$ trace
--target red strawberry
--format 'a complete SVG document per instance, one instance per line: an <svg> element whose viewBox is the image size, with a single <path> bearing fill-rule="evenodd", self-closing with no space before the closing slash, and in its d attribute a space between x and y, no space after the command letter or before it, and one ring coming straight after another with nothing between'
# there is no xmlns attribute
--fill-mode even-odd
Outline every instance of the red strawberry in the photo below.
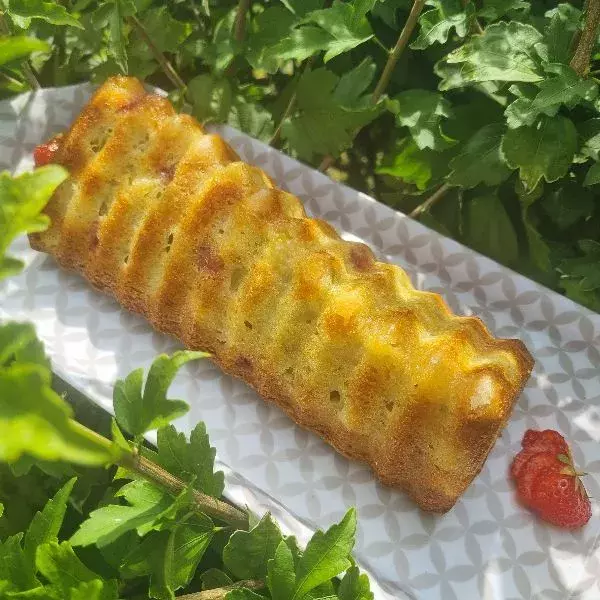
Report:
<svg viewBox="0 0 600 600"><path fill-rule="evenodd" d="M534 453L523 466L517 479L517 489L518 497L522 504L529 506L531 502L533 485L543 473L550 473L554 472L559 473L565 465L559 461L554 453Z"/></svg>
<svg viewBox="0 0 600 600"><path fill-rule="evenodd" d="M547 430L539 431L530 429L525 432L522 442L522 447L527 450L546 451L554 451L566 454L568 453L568 446L563 436L559 433L553 430Z"/></svg>
<svg viewBox="0 0 600 600"><path fill-rule="evenodd" d="M515 457L511 465L511 474L517 485L517 495L520 502L534 511L543 519L557 526L572 529L585 525L591 517L591 505L586 492L579 478L579 474L575 469L569 447L562 436L557 432L550 430L539 431L529 430L525 433L522 443L523 449Z"/></svg>
<svg viewBox="0 0 600 600"><path fill-rule="evenodd" d="M570 467L566 467L562 472L544 472L536 480L533 486L531 497L531 505L542 519L556 526L569 529L573 529L581 527L587 523L591 517L591 504L586 492L578 476Z"/></svg>

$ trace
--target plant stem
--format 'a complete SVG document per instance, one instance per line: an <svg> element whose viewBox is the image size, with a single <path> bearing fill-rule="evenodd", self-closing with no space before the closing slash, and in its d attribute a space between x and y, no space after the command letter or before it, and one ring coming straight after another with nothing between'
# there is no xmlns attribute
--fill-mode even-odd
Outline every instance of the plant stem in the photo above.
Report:
<svg viewBox="0 0 600 600"><path fill-rule="evenodd" d="M571 68L581 77L585 76L589 68L591 56L597 40L600 23L600 0L589 0L585 16L584 26L582 31L574 54L570 63Z"/></svg>
<svg viewBox="0 0 600 600"><path fill-rule="evenodd" d="M41 86L34 73L28 61L24 59L21 63L23 74L28 83L33 90L39 90ZM10 34L10 30L7 22L5 18L4 13L0 11L0 34L8 36Z"/></svg>
<svg viewBox="0 0 600 600"><path fill-rule="evenodd" d="M226 597L228 593L236 589L245 588L252 590L259 590L265 587L264 582L259 580L241 580L230 585L218 588L207 590L201 592L183 595L176 598L179 600L220 600Z"/></svg>
<svg viewBox="0 0 600 600"><path fill-rule="evenodd" d="M245 36L246 24L246 19L247 13L250 7L250 0L239 0L237 8L236 17L234 27L234 35L237 42L242 42Z"/></svg>
<svg viewBox="0 0 600 600"><path fill-rule="evenodd" d="M155 463L136 453L125 454L119 459L118 464L136 473L168 490L171 494L176 495L183 491L188 486L184 481L176 477ZM244 529L248 527L248 515L234 506L197 491L193 491L193 497L194 509L235 526Z"/></svg>
<svg viewBox="0 0 600 600"><path fill-rule="evenodd" d="M479 21L476 15L474 15L472 24L477 33L482 34L484 33L484 30ZM463 0L463 5L466 9L467 5L472 1L470 0ZM475 1L473 0L473 4L475 5Z"/></svg>
<svg viewBox="0 0 600 600"><path fill-rule="evenodd" d="M396 65L408 43L416 25L419 17L424 7L426 0L415 0L403 29L388 59L380 78L373 93L372 100L374 104L376 103L384 92L388 85Z"/></svg>
<svg viewBox="0 0 600 600"><path fill-rule="evenodd" d="M449 190L451 186L447 183L445 183L424 202L415 208L408 216L414 219L419 217L422 213L426 211L443 197Z"/></svg>
<svg viewBox="0 0 600 600"><path fill-rule="evenodd" d="M135 29L146 44L161 67L163 71L176 88L186 90L186 84L163 53L154 43L143 25L135 15L133 15L126 18L127 22Z"/></svg>

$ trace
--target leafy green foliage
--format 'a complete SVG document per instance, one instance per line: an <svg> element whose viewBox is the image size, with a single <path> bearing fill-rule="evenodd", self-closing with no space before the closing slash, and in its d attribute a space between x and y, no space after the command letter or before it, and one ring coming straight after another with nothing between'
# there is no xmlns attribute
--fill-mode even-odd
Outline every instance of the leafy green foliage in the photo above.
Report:
<svg viewBox="0 0 600 600"><path fill-rule="evenodd" d="M57 166L47 166L30 173L25 173L18 177L12 177L6 172L0 173L0 279L17 272L22 268L22 262L4 255L14 238L23 233L30 233L41 231L47 227L48 221L46 217L39 215L56 188L67 176L65 170ZM24 53L13 55L10 60L26 55L32 50L28 50ZM5 55L0 41L0 63ZM17 38L13 38L7 42L12 42Z"/></svg>
<svg viewBox="0 0 600 600"><path fill-rule="evenodd" d="M450 34L453 29L459 37L463 38L466 36L473 13L473 3L464 3L460 0L429 0L428 4L434 6L434 8L423 13L420 17L419 21L421 28L420 33L416 41L412 44L412 48L422 50L436 43L443 44L447 42Z"/></svg>
<svg viewBox="0 0 600 600"><path fill-rule="evenodd" d="M13 18L18 17L19 25L23 28L28 28L31 24L31 19L39 19L44 21L53 25L67 25L79 28L83 28L76 17L70 14L65 7L58 3L44 0L9 0L8 13Z"/></svg>
<svg viewBox="0 0 600 600"><path fill-rule="evenodd" d="M161 355L155 359L150 369L144 387L143 384L143 369L138 369L129 374L125 380L118 380L115 385L114 396L115 415L118 423L123 429L138 438L148 431L162 427L186 412L189 407L184 401L167 399L166 395L168 389L180 367L189 361L208 356L202 352L178 351L171 356Z"/></svg>

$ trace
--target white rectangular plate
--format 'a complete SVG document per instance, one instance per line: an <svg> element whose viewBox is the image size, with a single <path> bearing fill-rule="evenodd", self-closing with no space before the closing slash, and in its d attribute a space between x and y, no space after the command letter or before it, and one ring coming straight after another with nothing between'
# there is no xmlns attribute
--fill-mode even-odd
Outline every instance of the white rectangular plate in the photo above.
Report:
<svg viewBox="0 0 600 600"><path fill-rule="evenodd" d="M367 242L380 258L404 266L417 287L442 294L454 312L479 315L497 336L522 338L536 360L535 370L508 424L481 473L452 511L441 517L420 512L402 493L379 485L366 467L341 457L317 437L297 427L275 407L263 402L241 382L224 375L206 360L186 366L173 385L171 396L187 400L192 405L189 414L176 423L185 432L202 419L206 424L218 458L227 473L227 496L258 511L270 510L303 540L310 529L328 526L351 506L358 508L359 526L356 556L379 584L378 597L411 597L425 600L542 598L549 600L571 598L600 599L600 316L589 311L367 197L230 128L216 129L246 161L262 167L279 185L300 197L310 213L324 218L349 237ZM51 258L32 251L24 238L15 244L12 252L27 261L26 271L0 286L0 318L33 321L48 350L55 372L109 411L114 381L139 366L147 367L156 354L178 348L171 338L154 332L144 320L120 308L115 301L92 290L82 278L59 269ZM571 534L545 525L518 506L506 472L526 428L556 428L570 441L577 465L590 474L584 480L593 502L593 518L583 530ZM39 91L0 103L0 165L11 170L30 169L33 146L69 125L91 93L89 85Z"/></svg>

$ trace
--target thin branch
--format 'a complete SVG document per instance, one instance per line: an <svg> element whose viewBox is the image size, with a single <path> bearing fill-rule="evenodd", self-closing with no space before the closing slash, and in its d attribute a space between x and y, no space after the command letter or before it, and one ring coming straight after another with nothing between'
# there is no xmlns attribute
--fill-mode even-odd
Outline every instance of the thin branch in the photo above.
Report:
<svg viewBox="0 0 600 600"><path fill-rule="evenodd" d="M408 216L414 219L418 218L421 214L429 209L443 197L449 190L451 186L447 183L445 183L424 202L415 208Z"/></svg>
<svg viewBox="0 0 600 600"><path fill-rule="evenodd" d="M226 597L228 593L234 590L242 588L253 590L259 590L265 587L264 582L259 580L241 580L230 585L218 588L207 590L201 592L183 595L177 597L177 600L221 600Z"/></svg>
<svg viewBox="0 0 600 600"><path fill-rule="evenodd" d="M154 43L143 25L135 15L133 15L126 18L127 22L135 29L146 44L161 67L165 74L174 85L178 89L186 90L186 84L163 53Z"/></svg>
<svg viewBox="0 0 600 600"><path fill-rule="evenodd" d="M388 85L396 65L399 59L407 45L418 21L418 19L424 7L426 0L415 0L403 29L389 57L373 94L372 99L374 105L384 92Z"/></svg>
<svg viewBox="0 0 600 600"><path fill-rule="evenodd" d="M250 0L239 0L237 8L235 23L234 28L234 35L237 42L242 42L245 36L246 25L246 21L247 13L250 7Z"/></svg>
<svg viewBox="0 0 600 600"><path fill-rule="evenodd" d="M34 73L29 61L25 60L21 62L23 74L28 83L33 90L39 90L41 86ZM5 18L4 13L0 11L0 34L5 35L10 35L10 30L7 22Z"/></svg>
<svg viewBox="0 0 600 600"><path fill-rule="evenodd" d="M584 26L579 39L575 52L570 63L571 68L581 77L585 76L590 66L590 60L597 41L600 24L600 0L589 0L585 17Z"/></svg>
<svg viewBox="0 0 600 600"><path fill-rule="evenodd" d="M157 464L136 453L125 454L119 459L118 464L136 473L168 490L172 495L177 495L187 488L187 484L164 469ZM197 491L194 491L192 496L195 509L208 515L245 530L248 526L248 514L229 504Z"/></svg>

